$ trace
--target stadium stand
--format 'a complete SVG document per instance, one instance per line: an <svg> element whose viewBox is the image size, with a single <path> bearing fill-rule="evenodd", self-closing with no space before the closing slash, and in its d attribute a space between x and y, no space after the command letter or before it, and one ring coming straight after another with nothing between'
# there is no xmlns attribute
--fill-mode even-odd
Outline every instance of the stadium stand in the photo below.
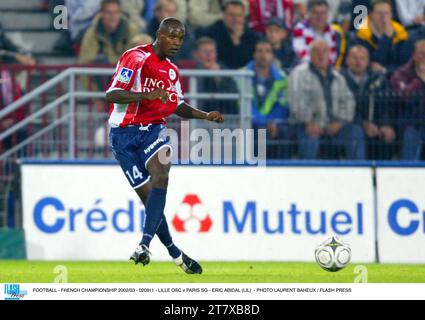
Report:
<svg viewBox="0 0 425 320"><path fill-rule="evenodd" d="M71 64L76 62L76 59L72 52L67 53L55 51L55 45L63 33L53 29L52 24L52 14L46 1L40 0L18 0L14 1L0 0L0 21L3 27L6 36L14 42L19 47L33 54L39 64Z"/></svg>

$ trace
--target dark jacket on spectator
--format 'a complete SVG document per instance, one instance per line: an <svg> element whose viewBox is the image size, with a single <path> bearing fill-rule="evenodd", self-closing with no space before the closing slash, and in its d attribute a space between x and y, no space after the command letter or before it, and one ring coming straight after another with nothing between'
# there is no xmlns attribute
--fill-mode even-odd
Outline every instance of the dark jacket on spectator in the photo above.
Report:
<svg viewBox="0 0 425 320"><path fill-rule="evenodd" d="M16 61L15 55L20 52L20 51L17 46L14 45L6 36L1 25L0 26L0 63L15 63Z"/></svg>
<svg viewBox="0 0 425 320"><path fill-rule="evenodd" d="M384 74L377 74L370 70L367 72L366 77L362 83L357 82L351 72L347 69L343 69L341 72L346 80L347 84L354 96L356 103L355 122L362 126L364 122L371 122L379 126L388 125L392 125L396 115L395 116L396 109L394 105L391 105L391 99L393 98L388 89L388 82ZM370 100L372 96L374 100Z"/></svg>
<svg viewBox="0 0 425 320"><path fill-rule="evenodd" d="M258 38L257 34L245 27L245 31L242 37L241 42L238 46L234 46L228 30L222 20L220 20L210 26L198 31L197 37L207 36L215 40L217 44L218 58L221 61L231 69L238 69L244 67L252 58Z"/></svg>
<svg viewBox="0 0 425 320"><path fill-rule="evenodd" d="M371 56L371 61L376 62L387 68L390 73L394 72L394 70L408 61L409 57L408 40L409 36L405 28L400 24L394 21L392 22L395 33L391 39L385 35L379 38L373 34L371 27L371 22L369 18L368 24L369 28L361 28L356 34L357 42L367 48Z"/></svg>
<svg viewBox="0 0 425 320"><path fill-rule="evenodd" d="M414 63L412 59L410 62L397 69L391 79L391 85L394 91L397 92L401 100L402 112L401 116L403 125L411 125L415 124L422 127L425 120L425 83L416 75Z"/></svg>
<svg viewBox="0 0 425 320"><path fill-rule="evenodd" d="M273 51L276 58L279 63L279 67L280 67L286 71L290 71L288 69L295 67L298 62L298 60L294 50L292 46L292 40L293 39L289 38L284 41L283 40L282 46L281 48L276 50L274 49Z"/></svg>
<svg viewBox="0 0 425 320"><path fill-rule="evenodd" d="M424 25L419 28L412 31L411 40L414 43L421 40L425 40L425 25Z"/></svg>
<svg viewBox="0 0 425 320"><path fill-rule="evenodd" d="M413 54L414 50L414 46L416 42L423 40L425 40L425 25L411 31L409 37L410 38L409 42L409 46L408 53L409 51L409 56L410 58Z"/></svg>

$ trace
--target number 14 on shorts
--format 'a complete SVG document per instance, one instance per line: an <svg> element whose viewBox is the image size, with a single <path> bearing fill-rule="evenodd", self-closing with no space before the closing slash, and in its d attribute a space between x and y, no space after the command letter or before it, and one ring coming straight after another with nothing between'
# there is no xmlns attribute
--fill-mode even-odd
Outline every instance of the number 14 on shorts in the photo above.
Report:
<svg viewBox="0 0 425 320"><path fill-rule="evenodd" d="M125 172L132 184L134 184L136 179L143 179L143 175L139 170L137 167L138 166L133 166L132 171L132 176L131 174L128 170Z"/></svg>

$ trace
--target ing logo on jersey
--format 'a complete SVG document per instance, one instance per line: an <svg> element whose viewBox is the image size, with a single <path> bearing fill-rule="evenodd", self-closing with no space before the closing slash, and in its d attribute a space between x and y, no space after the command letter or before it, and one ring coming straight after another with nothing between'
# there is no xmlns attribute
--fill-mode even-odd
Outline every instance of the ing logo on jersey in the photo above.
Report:
<svg viewBox="0 0 425 320"><path fill-rule="evenodd" d="M119 75L117 80L120 82L127 84L129 84L131 80L132 76L134 72L133 70L125 68L122 68Z"/></svg>

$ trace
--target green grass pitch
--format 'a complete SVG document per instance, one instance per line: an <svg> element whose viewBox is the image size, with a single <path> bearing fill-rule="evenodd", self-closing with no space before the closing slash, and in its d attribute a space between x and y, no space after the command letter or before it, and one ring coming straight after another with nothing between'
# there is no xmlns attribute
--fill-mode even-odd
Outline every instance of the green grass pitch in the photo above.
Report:
<svg viewBox="0 0 425 320"><path fill-rule="evenodd" d="M2 260L0 264L0 283L52 283L58 275L54 272L57 265L66 266L68 273L68 282L73 283L353 283L358 274L354 273L356 265L352 264L345 269L337 273L330 273L323 270L313 263L286 263L264 262L203 262L204 274L200 275L187 275L172 263L160 262L153 262L145 267L127 262L74 262L64 261L46 262L24 261L12 261ZM425 265L391 265L367 264L368 282L373 283L425 283Z"/></svg>

